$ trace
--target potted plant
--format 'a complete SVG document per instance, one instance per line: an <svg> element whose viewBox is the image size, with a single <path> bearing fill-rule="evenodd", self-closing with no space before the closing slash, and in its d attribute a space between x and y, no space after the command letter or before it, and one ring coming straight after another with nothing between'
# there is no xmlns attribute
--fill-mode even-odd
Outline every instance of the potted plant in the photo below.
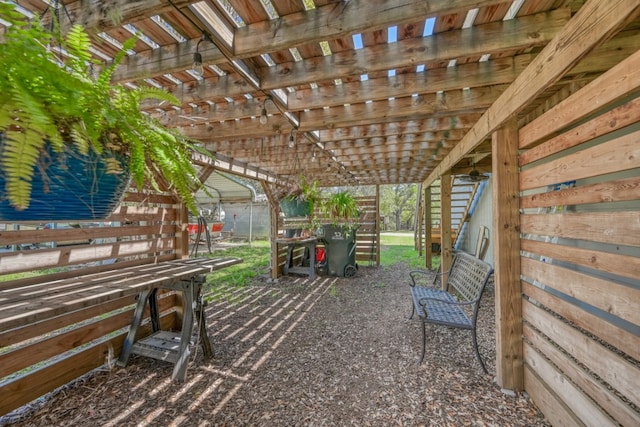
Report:
<svg viewBox="0 0 640 427"><path fill-rule="evenodd" d="M324 213L332 218L334 223L352 223L359 218L360 214L357 201L349 191L340 191L329 196L329 198L324 202L323 209Z"/></svg>
<svg viewBox="0 0 640 427"><path fill-rule="evenodd" d="M316 204L320 201L321 195L320 189L318 187L317 180L310 183L307 182L305 177L302 176L299 181L298 185L296 186L280 199L280 208L286 217L312 217Z"/></svg>
<svg viewBox="0 0 640 427"><path fill-rule="evenodd" d="M323 225L321 235L326 248L327 271L330 276L351 277L356 274L358 267L356 260L356 232L359 226L355 223L360 217L357 201L349 191L340 191L328 196L323 205L323 214L331 219L331 223Z"/></svg>
<svg viewBox="0 0 640 427"><path fill-rule="evenodd" d="M0 219L53 219L49 215L59 214L63 219L95 219L108 215L113 204L101 209L91 207L86 211L90 214L99 213L88 218L82 217L69 205L62 211L48 210L41 206L43 213L35 206L47 199L45 205L57 198L49 193L59 186L69 191L86 184L93 192L77 205L89 204L110 179L116 183L112 185L121 195L129 184L129 177L140 189L146 185L159 189L161 183L180 198L192 212L198 211L194 194L200 183L192 158L195 151L210 157L210 153L176 131L168 129L139 110L140 100L154 98L177 104L178 100L167 92L151 87L131 88L111 83L112 74L128 50L134 46L135 38L126 42L111 64L102 67L97 76L92 72L98 64L90 52L91 41L81 26L74 25L64 39L58 39L37 22L26 23L11 3L0 3L0 17L10 23L0 42L0 106L0 205L6 212L0 212ZM65 171L74 183L62 184L57 174ZM60 160L61 166L54 166Z"/></svg>

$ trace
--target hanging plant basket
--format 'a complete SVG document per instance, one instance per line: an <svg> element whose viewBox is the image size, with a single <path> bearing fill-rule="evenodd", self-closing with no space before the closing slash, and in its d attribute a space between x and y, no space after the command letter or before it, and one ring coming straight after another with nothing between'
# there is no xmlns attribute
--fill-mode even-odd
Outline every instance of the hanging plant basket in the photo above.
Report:
<svg viewBox="0 0 640 427"><path fill-rule="evenodd" d="M311 205L308 201L295 198L285 198L280 201L280 210L284 213L285 217L291 218L296 217L303 217L307 216L311 214Z"/></svg>
<svg viewBox="0 0 640 427"><path fill-rule="evenodd" d="M0 172L0 221L56 221L79 220L97 220L106 218L119 204L130 182L130 178L124 156L107 153L99 154L90 149L87 155L76 152L71 145L65 145L62 152L54 152L49 144L41 154L37 164L34 168L34 176L32 182L31 200L28 208L21 210L15 209L6 198L4 176Z"/></svg>

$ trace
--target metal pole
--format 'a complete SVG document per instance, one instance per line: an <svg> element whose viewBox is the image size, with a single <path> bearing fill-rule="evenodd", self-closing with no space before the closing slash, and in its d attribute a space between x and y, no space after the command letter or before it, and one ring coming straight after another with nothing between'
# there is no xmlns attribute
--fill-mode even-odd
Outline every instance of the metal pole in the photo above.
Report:
<svg viewBox="0 0 640 427"><path fill-rule="evenodd" d="M250 209L249 228L249 243L250 249L252 246L252 233L253 213L253 203L254 202L250 201Z"/></svg>

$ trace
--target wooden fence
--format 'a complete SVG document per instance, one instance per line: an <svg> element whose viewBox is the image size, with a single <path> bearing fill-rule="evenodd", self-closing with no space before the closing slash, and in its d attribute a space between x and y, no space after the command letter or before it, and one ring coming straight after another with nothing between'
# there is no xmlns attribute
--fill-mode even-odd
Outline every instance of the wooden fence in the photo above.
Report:
<svg viewBox="0 0 640 427"><path fill-rule="evenodd" d="M140 265L179 258L189 244L181 239L179 210L170 196L132 192L127 194L120 207L106 220L97 222L0 224L0 302L12 304L29 304L29 292L47 292L38 286L46 274L46 280L68 279L84 274L113 270L116 260L118 268ZM77 308L56 310L57 315L42 318L37 316L35 321L0 329L0 416L74 380L97 367L115 362L133 315L135 296L112 299L101 303L82 303L83 295L79 294ZM162 328L169 328L178 321L175 294L166 291L159 298ZM150 333L148 328L141 335ZM36 314L38 307L32 307Z"/></svg>
<svg viewBox="0 0 640 427"><path fill-rule="evenodd" d="M640 85L638 73L629 73L631 64L622 63L520 130L519 139L520 149L527 149L520 156L521 261L523 330L524 338L525 388L553 425L640 425L640 97L627 95L636 92Z"/></svg>

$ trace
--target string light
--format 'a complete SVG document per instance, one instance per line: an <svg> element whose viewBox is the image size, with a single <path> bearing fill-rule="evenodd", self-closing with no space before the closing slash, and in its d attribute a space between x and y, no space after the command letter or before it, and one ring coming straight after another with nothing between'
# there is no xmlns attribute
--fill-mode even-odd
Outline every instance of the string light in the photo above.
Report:
<svg viewBox="0 0 640 427"><path fill-rule="evenodd" d="M193 54L193 59L192 72L199 77L203 75L204 74L204 70L202 62L202 55L197 51Z"/></svg>
<svg viewBox="0 0 640 427"><path fill-rule="evenodd" d="M202 56L199 50L200 43L203 41L207 41L213 44L213 41L208 33L203 32L201 38L198 42L196 46L196 50L193 55L193 63L191 69L192 73L200 78L204 73L203 61Z"/></svg>
<svg viewBox="0 0 640 427"><path fill-rule="evenodd" d="M259 123L263 125L267 124L268 121L266 108L264 102L263 104L259 121L261 122Z"/></svg>
<svg viewBox="0 0 640 427"><path fill-rule="evenodd" d="M289 148L293 148L295 145L295 127L291 132L288 139L288 146Z"/></svg>

